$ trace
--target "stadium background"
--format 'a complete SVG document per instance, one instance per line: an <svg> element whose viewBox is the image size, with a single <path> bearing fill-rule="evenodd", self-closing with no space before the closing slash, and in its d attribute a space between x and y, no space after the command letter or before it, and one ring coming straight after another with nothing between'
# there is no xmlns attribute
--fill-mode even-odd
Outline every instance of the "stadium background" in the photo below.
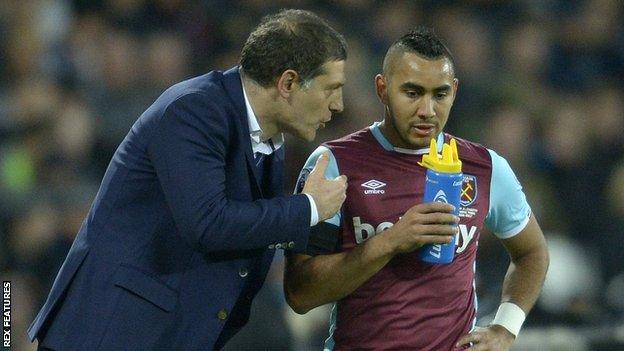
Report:
<svg viewBox="0 0 624 351"><path fill-rule="evenodd" d="M287 139L288 189L292 189L299 167L317 144L367 126L383 114L374 92L373 77L380 69L382 57L389 44L414 25L432 25L454 53L460 86L447 131L486 144L508 159L520 179L551 246L551 267L542 297L528 321L514 350L624 350L624 83L624 7L619 0L427 1L316 0L249 1L117 0L1 0L0 5L0 270L3 279L13 281L13 350L35 350L25 339L25 330L44 299L97 190L108 161L134 120L166 87L185 78L234 65L246 36L265 14L287 6L315 10L348 38L349 50L344 113L336 116L313 144ZM285 305L281 286L283 257L277 257L265 287L256 301L249 326L234 339L227 350L319 350L327 333L328 309L319 307L304 317L297 316ZM485 323L496 308L507 258L501 246L486 233L480 242L478 270L479 315Z"/></svg>

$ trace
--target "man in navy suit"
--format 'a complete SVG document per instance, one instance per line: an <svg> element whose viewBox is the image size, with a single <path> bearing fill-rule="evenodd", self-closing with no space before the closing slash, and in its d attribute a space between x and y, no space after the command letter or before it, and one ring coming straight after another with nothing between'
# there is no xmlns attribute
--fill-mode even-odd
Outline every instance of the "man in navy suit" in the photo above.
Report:
<svg viewBox="0 0 624 351"><path fill-rule="evenodd" d="M302 10L284 10L263 20L249 37L242 51L240 65L225 72L215 71L177 84L165 91L139 118L115 153L105 174L100 189L44 304L28 331L31 340L38 339L40 349L65 350L197 350L220 349L248 320L251 301L262 285L276 249L303 252L311 240L310 227L335 215L345 198L346 180L344 176L329 180L323 175L329 159L323 156L309 176L302 195L283 195L284 166L283 131L312 142L317 130L343 109L342 92L346 46L344 38L316 15Z"/></svg>

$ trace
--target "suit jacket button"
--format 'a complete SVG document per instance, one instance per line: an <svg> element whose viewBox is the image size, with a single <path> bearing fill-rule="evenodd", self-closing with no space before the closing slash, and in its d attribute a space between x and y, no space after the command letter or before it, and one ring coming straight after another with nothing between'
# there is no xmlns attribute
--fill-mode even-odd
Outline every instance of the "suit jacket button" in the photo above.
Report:
<svg viewBox="0 0 624 351"><path fill-rule="evenodd" d="M291 249L295 247L295 243L292 241L288 243L288 248Z"/></svg>
<svg viewBox="0 0 624 351"><path fill-rule="evenodd" d="M248 271L245 267L241 267L239 271L239 276L244 278L248 275Z"/></svg>
<svg viewBox="0 0 624 351"><path fill-rule="evenodd" d="M271 244L267 247L270 249L275 249L275 244Z"/></svg>
<svg viewBox="0 0 624 351"><path fill-rule="evenodd" d="M221 309L217 314L218 319L222 320L226 320L228 316L228 313L226 309Z"/></svg>
<svg viewBox="0 0 624 351"><path fill-rule="evenodd" d="M281 249L282 247L282 243L278 243L275 245L275 249Z"/></svg>

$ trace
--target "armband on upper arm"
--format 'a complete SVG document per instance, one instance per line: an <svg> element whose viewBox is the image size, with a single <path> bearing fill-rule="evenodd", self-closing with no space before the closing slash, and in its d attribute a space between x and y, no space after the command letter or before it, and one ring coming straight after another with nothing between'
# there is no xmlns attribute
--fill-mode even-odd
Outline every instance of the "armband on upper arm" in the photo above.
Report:
<svg viewBox="0 0 624 351"><path fill-rule="evenodd" d="M311 228L308 244L304 253L313 256L335 253L339 249L340 243L339 227L335 225L325 222L321 222Z"/></svg>

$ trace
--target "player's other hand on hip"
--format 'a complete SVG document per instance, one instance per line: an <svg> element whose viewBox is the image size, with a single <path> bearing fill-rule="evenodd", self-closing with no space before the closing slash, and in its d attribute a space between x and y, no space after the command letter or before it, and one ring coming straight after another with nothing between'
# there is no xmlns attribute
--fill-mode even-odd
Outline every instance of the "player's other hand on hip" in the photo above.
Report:
<svg viewBox="0 0 624 351"><path fill-rule="evenodd" d="M513 334L503 327L499 325L491 325L484 328L477 328L472 332L462 337L456 345L457 350L462 350L462 349L474 351L506 351L510 350L515 338Z"/></svg>
<svg viewBox="0 0 624 351"><path fill-rule="evenodd" d="M328 153L323 153L317 160L315 167L309 175L302 192L312 196L316 204L319 218L319 222L331 218L338 212L346 198L347 178L344 174L334 179L326 179L324 175L329 163L330 158Z"/></svg>
<svg viewBox="0 0 624 351"><path fill-rule="evenodd" d="M411 252L425 245L432 244L446 244L453 241L457 232L457 225L459 218L452 214L453 206L445 203L437 202L416 205L409 209L394 226L386 230L384 234L393 247L395 253L404 253Z"/></svg>

